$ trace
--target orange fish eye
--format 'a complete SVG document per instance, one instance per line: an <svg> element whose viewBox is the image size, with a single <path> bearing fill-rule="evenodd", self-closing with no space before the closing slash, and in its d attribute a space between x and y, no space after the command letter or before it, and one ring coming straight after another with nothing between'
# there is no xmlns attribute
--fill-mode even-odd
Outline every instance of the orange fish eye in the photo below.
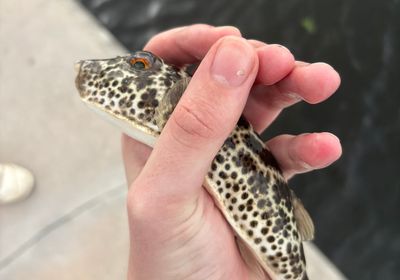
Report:
<svg viewBox="0 0 400 280"><path fill-rule="evenodd" d="M135 58L131 58L129 61L130 65L134 68L138 70L144 70L150 68L150 62L146 58L136 57Z"/></svg>

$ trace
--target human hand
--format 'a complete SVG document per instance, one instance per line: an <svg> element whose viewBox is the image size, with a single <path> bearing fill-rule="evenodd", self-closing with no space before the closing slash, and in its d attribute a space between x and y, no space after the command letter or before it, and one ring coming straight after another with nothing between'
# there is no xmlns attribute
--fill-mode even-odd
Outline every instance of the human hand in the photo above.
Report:
<svg viewBox="0 0 400 280"><path fill-rule="evenodd" d="M216 28L203 25L197 25L168 31L155 36L144 48L177 65L202 61L184 95L169 120L150 155L150 149L127 136L123 136L123 152L128 182L130 186L128 197L128 212L131 242L128 279L264 279L245 264L238 251L233 232L201 184L215 155L233 128L242 111L258 132L264 130L283 109L303 99L310 103L318 103L329 97L337 88L340 82L339 76L330 66L321 63L311 64L296 61L287 49L277 45L267 45L261 42L242 39L238 30L231 27ZM336 137L328 133L315 133L296 136L281 135L265 143L279 162L286 179L296 174L327 166L337 159L341 153L340 143ZM215 58L217 53L222 54L222 59ZM237 75L239 70L243 70L244 75ZM230 76L233 80L229 83Z"/></svg>

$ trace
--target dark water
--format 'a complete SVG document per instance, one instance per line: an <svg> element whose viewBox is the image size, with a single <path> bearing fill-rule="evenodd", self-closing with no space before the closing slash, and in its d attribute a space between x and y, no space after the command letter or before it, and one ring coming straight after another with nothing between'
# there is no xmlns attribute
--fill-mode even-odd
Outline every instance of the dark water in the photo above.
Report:
<svg viewBox="0 0 400 280"><path fill-rule="evenodd" d="M281 133L298 133L316 131L331 131L341 138L345 153L339 162L325 170L297 177L291 182L313 216L317 227L316 243L350 279L400 279L400 85L400 0L373 1L349 0L326 1L318 0L255 1L225 0L220 1L168 0L131 0L81 0L83 4L129 49L140 49L151 36L167 28L201 22L217 25L234 25L240 28L244 36L272 43L279 43L288 46L298 59L308 61L325 61L333 65L341 74L342 85L338 93L323 104L316 106L300 104L288 109L266 133L265 139Z"/></svg>

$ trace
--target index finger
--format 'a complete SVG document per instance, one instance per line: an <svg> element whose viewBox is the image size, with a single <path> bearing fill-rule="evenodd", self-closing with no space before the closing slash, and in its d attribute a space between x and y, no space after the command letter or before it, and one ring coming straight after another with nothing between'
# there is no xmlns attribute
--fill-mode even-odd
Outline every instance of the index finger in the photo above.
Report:
<svg viewBox="0 0 400 280"><path fill-rule="evenodd" d="M155 36L145 45L144 49L153 53L158 56L163 58L167 63L171 63L177 65L192 64L198 62L203 59L206 54L213 44L221 38L230 35L241 37L241 33L237 28L230 26L215 27L210 25L202 24L196 24L194 25L176 28L163 32Z"/></svg>

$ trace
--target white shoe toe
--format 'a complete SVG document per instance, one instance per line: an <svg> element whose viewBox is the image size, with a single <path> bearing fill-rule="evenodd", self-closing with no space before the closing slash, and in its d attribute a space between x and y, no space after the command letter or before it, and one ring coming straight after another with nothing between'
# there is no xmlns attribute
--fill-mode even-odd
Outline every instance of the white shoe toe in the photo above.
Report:
<svg viewBox="0 0 400 280"><path fill-rule="evenodd" d="M0 205L12 203L23 199L30 195L33 189L34 185L34 178L32 173L26 169L20 166L13 164L0 164Z"/></svg>

